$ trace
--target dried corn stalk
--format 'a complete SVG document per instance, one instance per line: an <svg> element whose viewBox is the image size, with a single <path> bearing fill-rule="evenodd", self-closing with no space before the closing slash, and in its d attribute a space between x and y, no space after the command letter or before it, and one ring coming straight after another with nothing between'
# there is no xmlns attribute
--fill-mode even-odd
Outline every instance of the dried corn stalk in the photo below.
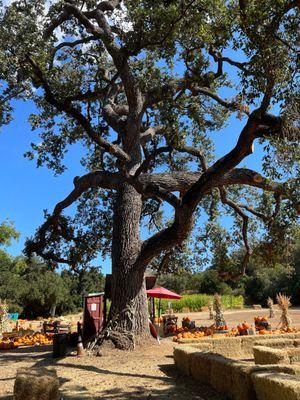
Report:
<svg viewBox="0 0 300 400"><path fill-rule="evenodd" d="M274 318L275 316L274 308L274 304L273 300L269 297L267 301L267 304L269 308L269 318Z"/></svg>
<svg viewBox="0 0 300 400"><path fill-rule="evenodd" d="M8 306L6 302L7 301L2 301L0 298L0 338L2 338L4 332L9 332L11 329L9 322L8 311Z"/></svg>
<svg viewBox="0 0 300 400"><path fill-rule="evenodd" d="M289 315L289 307L291 306L290 297L288 297L280 293L277 296L277 301L278 305L282 312L281 319L281 324L283 329L287 329L291 328L292 322L292 321Z"/></svg>
<svg viewBox="0 0 300 400"><path fill-rule="evenodd" d="M217 329L220 326L225 326L226 324L224 317L223 312L221 301L221 297L216 293L214 296L213 308L215 312L215 325Z"/></svg>
<svg viewBox="0 0 300 400"><path fill-rule="evenodd" d="M213 302L211 299L208 304L209 314L209 319L212 320L214 319L213 306Z"/></svg>

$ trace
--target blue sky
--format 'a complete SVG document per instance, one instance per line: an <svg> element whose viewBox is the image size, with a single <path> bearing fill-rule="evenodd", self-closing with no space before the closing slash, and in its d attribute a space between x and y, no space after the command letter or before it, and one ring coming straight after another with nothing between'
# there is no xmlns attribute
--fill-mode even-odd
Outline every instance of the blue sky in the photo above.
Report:
<svg viewBox="0 0 300 400"><path fill-rule="evenodd" d="M43 221L43 209L52 210L55 204L67 195L73 186L73 177L80 175L84 172L79 162L81 155L80 146L73 147L67 155L68 170L61 176L55 177L53 173L45 167L36 168L35 163L24 158L23 154L30 149L30 142L38 143L39 139L36 132L32 132L27 120L29 113L35 110L34 105L29 102L17 102L15 106L14 120L10 125L3 128L0 134L0 178L2 190L0 201L0 221L9 219L13 221L21 236L18 242L14 242L7 250L14 256L19 255L23 248L26 237L31 236L35 230ZM233 147L244 122L239 120L232 116L225 129L212 135L215 139L216 155L221 156ZM257 145L255 153L247 158L243 164L260 172L261 148ZM104 273L110 271L110 259L98 260L97 265L102 265Z"/></svg>

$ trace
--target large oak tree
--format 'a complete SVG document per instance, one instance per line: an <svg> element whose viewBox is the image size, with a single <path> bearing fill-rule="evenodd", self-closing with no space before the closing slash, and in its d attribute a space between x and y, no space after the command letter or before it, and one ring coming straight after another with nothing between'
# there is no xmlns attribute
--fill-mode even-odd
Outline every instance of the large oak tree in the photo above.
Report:
<svg viewBox="0 0 300 400"><path fill-rule="evenodd" d="M33 145L27 156L36 159L38 166L45 165L59 174L65 171L64 156L70 146L78 142L84 154L81 162L88 173L74 178L74 189L45 216L45 222L27 243L27 254L35 253L52 263L65 263L76 269L86 265L98 254L111 251L112 269L112 301L110 315L112 329L131 333L136 340L147 332L148 318L144 280L145 268L155 260L159 260L163 269L173 250L185 244L195 226L199 229L198 215L205 213L210 216L223 204L227 212L237 217L238 237L245 245L241 275L245 271L251 252L248 231L251 216L265 223L266 234L280 231L295 219L299 207L297 190L299 182L299 85L299 55L298 48L299 0L230 0L136 0L118 1L76 0L48 2L41 0L18 0L2 11L0 33L1 114L2 124L10 122L14 100L35 101L37 112L29 117L33 128L38 130L42 142ZM226 123L232 125L232 132L228 134L237 138L235 146L218 159L214 156L213 139L215 131L221 131ZM254 151L254 141L259 142L261 168L255 171L240 165ZM150 228L150 236L141 238L141 227L145 220ZM76 208L67 216L67 208L75 204ZM242 122L241 132L234 131ZM201 234L195 240L201 243Z"/></svg>

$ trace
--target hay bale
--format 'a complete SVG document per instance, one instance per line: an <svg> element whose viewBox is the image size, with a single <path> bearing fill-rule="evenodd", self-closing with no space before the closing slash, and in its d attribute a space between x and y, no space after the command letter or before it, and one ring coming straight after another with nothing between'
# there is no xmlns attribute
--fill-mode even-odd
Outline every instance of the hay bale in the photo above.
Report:
<svg viewBox="0 0 300 400"><path fill-rule="evenodd" d="M211 367L211 361L210 357L212 353L203 351L204 352L195 352L191 354L190 355L190 372L192 377L199 382L204 383L202 384L210 385Z"/></svg>
<svg viewBox="0 0 300 400"><path fill-rule="evenodd" d="M185 347L178 346L175 346L173 351L174 361L177 368L185 375L189 376L190 374L190 354L194 353L195 351L196 350L192 347L183 346Z"/></svg>
<svg viewBox="0 0 300 400"><path fill-rule="evenodd" d="M210 369L210 383L217 391L225 394L230 392L232 384L232 366L234 362L233 360L224 357L220 355L215 354L211 354L210 357L211 368Z"/></svg>
<svg viewBox="0 0 300 400"><path fill-rule="evenodd" d="M279 372L287 374L299 376L300 374L300 366L288 364L278 364L276 365L268 365L264 366L260 365L256 365L256 367L254 370L254 371L261 372Z"/></svg>
<svg viewBox="0 0 300 400"><path fill-rule="evenodd" d="M278 339L271 339L262 341L260 340L255 342L255 346L260 346L258 345L266 346L272 348L277 348L281 349L286 348L290 348L294 346L294 339L288 339L280 338Z"/></svg>
<svg viewBox="0 0 300 400"><path fill-rule="evenodd" d="M241 345L242 347L242 351L244 355L244 357L247 357L252 358L253 356L253 348L254 344L257 340L258 339L256 335L250 335L246 336L242 336L242 341Z"/></svg>
<svg viewBox="0 0 300 400"><path fill-rule="evenodd" d="M256 397L254 387L252 380L251 375L253 371L256 367L253 362L246 362L236 361L232 366L232 383L231 388L229 393L231 398L238 400L256 400Z"/></svg>
<svg viewBox="0 0 300 400"><path fill-rule="evenodd" d="M262 306L258 304L253 304L253 309L257 310L261 310L262 308Z"/></svg>
<svg viewBox="0 0 300 400"><path fill-rule="evenodd" d="M207 342L203 342L205 343L195 344L192 346L193 348L198 350L201 351L211 351L213 348L212 344Z"/></svg>
<svg viewBox="0 0 300 400"><path fill-rule="evenodd" d="M242 349L242 341L241 337L223 337L219 338L216 338L213 342L213 352L220 354L226 357L235 358L240 358L244 355Z"/></svg>
<svg viewBox="0 0 300 400"><path fill-rule="evenodd" d="M284 349L278 349L259 345L261 346L254 346L253 348L254 358L255 364L263 364L261 365L270 364L289 364L290 360L286 350Z"/></svg>
<svg viewBox="0 0 300 400"><path fill-rule="evenodd" d="M287 356L289 357L290 361L290 363L296 363L300 362L300 348L289 348L285 351L287 351Z"/></svg>
<svg viewBox="0 0 300 400"><path fill-rule="evenodd" d="M50 370L43 368L36 369L30 368L23 368L18 370L14 386L14 393L13 400L59 400L59 381L55 370Z"/></svg>
<svg viewBox="0 0 300 400"><path fill-rule="evenodd" d="M283 339L283 340L294 339L294 335L299 335L297 334L276 334L271 336L267 335L253 335L243 336L242 339L242 352L246 355L244 356L252 357L253 355L253 346L260 345L267 346L266 342L270 342L274 340L278 340Z"/></svg>
<svg viewBox="0 0 300 400"><path fill-rule="evenodd" d="M300 382L299 377L283 373L271 372L257 372L252 374L252 378L254 385L255 391L257 396L257 400L300 400Z"/></svg>

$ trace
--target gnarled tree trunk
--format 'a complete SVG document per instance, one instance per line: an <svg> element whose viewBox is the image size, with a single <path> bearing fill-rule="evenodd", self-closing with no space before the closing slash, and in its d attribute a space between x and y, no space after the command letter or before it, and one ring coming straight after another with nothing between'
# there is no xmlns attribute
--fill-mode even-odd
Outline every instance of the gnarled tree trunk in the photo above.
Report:
<svg viewBox="0 0 300 400"><path fill-rule="evenodd" d="M143 337L147 335L149 331L147 299L146 294L144 278L145 268L136 266L136 260L140 253L141 246L140 233L140 221L142 206L142 201L141 196L131 185L125 184L118 190L116 197L113 226L112 259L112 301L109 322L112 325L112 329L130 335L134 344L140 342Z"/></svg>

